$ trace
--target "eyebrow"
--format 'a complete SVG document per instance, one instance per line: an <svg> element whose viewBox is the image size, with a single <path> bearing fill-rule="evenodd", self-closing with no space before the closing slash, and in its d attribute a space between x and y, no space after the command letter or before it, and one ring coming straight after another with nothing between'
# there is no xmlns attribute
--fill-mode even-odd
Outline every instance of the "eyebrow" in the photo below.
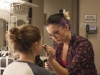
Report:
<svg viewBox="0 0 100 75"><path fill-rule="evenodd" d="M61 30L55 30L51 33L47 33L50 35L51 35L56 32L59 32Z"/></svg>
<svg viewBox="0 0 100 75"><path fill-rule="evenodd" d="M55 30L52 32L61 31L59 30Z"/></svg>
<svg viewBox="0 0 100 75"><path fill-rule="evenodd" d="M58 30L54 30L52 33L53 34L54 33L60 31ZM48 33L48 34L52 34L50 33Z"/></svg>

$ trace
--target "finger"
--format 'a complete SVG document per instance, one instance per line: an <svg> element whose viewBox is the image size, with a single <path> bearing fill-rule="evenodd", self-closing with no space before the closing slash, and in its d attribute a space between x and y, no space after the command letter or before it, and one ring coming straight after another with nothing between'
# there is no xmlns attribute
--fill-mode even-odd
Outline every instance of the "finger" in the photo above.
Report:
<svg viewBox="0 0 100 75"><path fill-rule="evenodd" d="M49 64L45 64L45 66L51 66Z"/></svg>
<svg viewBox="0 0 100 75"><path fill-rule="evenodd" d="M53 48L50 46L46 45L45 50L50 49L54 51L55 51L54 48Z"/></svg>
<svg viewBox="0 0 100 75"><path fill-rule="evenodd" d="M47 52L47 56L51 55L50 54L50 51L45 51Z"/></svg>
<svg viewBox="0 0 100 75"><path fill-rule="evenodd" d="M46 51L48 56L48 54L51 54L55 55L55 50L47 49Z"/></svg>
<svg viewBox="0 0 100 75"><path fill-rule="evenodd" d="M54 55L55 55L55 51L52 47L46 46L45 51L49 51ZM47 55L48 55L48 54L47 53Z"/></svg>
<svg viewBox="0 0 100 75"><path fill-rule="evenodd" d="M45 65L46 68L50 68L50 64L49 66Z"/></svg>
<svg viewBox="0 0 100 75"><path fill-rule="evenodd" d="M48 66L45 65L45 68L48 70L52 70L51 66L50 65Z"/></svg>
<svg viewBox="0 0 100 75"><path fill-rule="evenodd" d="M54 53L49 51L49 57L53 55L54 55Z"/></svg>
<svg viewBox="0 0 100 75"><path fill-rule="evenodd" d="M54 50L55 49L50 46L46 46L46 49L50 49Z"/></svg>
<svg viewBox="0 0 100 75"><path fill-rule="evenodd" d="M48 70L53 70L50 68L45 68Z"/></svg>
<svg viewBox="0 0 100 75"><path fill-rule="evenodd" d="M52 51L52 50L48 48L49 49L44 50L47 51Z"/></svg>
<svg viewBox="0 0 100 75"><path fill-rule="evenodd" d="M50 69L51 67L44 66L46 67L44 68Z"/></svg>
<svg viewBox="0 0 100 75"><path fill-rule="evenodd" d="M48 51L54 53L56 51L54 50L49 48L44 51Z"/></svg>
<svg viewBox="0 0 100 75"><path fill-rule="evenodd" d="M50 46L45 44L43 46L45 49L49 48L54 49Z"/></svg>
<svg viewBox="0 0 100 75"><path fill-rule="evenodd" d="M46 61L45 64L49 64L50 63Z"/></svg>
<svg viewBox="0 0 100 75"><path fill-rule="evenodd" d="M48 50L47 52L46 50L46 56L50 55L49 54Z"/></svg>
<svg viewBox="0 0 100 75"><path fill-rule="evenodd" d="M45 43L43 46L44 50L45 50L47 45Z"/></svg>
<svg viewBox="0 0 100 75"><path fill-rule="evenodd" d="M49 67L51 66L47 63L45 63L45 67Z"/></svg>
<svg viewBox="0 0 100 75"><path fill-rule="evenodd" d="M45 65L48 66L49 65L50 66L48 62L45 62Z"/></svg>

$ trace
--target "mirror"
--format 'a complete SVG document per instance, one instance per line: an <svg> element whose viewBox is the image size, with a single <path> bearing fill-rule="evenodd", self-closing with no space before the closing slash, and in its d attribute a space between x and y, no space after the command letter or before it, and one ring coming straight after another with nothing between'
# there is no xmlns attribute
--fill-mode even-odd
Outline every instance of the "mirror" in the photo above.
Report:
<svg viewBox="0 0 100 75"><path fill-rule="evenodd" d="M0 49L2 49L2 47L6 47L6 43L5 34L8 29L8 22L5 20L1 18L0 19Z"/></svg>
<svg viewBox="0 0 100 75"><path fill-rule="evenodd" d="M21 20L18 20L17 23L18 27L19 26L23 24L26 24L25 21Z"/></svg>

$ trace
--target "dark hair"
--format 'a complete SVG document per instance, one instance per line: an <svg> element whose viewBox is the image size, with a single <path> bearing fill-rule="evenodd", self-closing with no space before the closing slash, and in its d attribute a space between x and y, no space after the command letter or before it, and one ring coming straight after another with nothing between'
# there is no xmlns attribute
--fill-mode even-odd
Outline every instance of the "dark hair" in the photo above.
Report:
<svg viewBox="0 0 100 75"><path fill-rule="evenodd" d="M29 52L30 49L31 51L31 47L33 43L38 42L41 38L40 30L36 27L32 25L22 25L18 27L13 27L9 29L8 34L7 32L6 37L8 41L8 43L10 43L14 49L15 53L16 51L25 52L23 53Z"/></svg>
<svg viewBox="0 0 100 75"><path fill-rule="evenodd" d="M65 19L63 12L63 10L61 9L58 11L60 12L49 16L48 20L47 18L47 22L46 26L48 26L50 24L55 24L59 25L63 27L65 27L66 23L67 24L69 25L69 29L70 29L70 24L69 20Z"/></svg>

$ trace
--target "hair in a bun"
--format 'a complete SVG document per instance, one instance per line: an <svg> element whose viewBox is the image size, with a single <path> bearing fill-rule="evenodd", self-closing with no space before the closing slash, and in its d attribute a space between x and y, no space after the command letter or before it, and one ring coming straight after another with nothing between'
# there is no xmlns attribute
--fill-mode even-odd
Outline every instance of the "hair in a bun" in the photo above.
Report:
<svg viewBox="0 0 100 75"><path fill-rule="evenodd" d="M60 9L59 12L61 14L63 14L63 9Z"/></svg>
<svg viewBox="0 0 100 75"><path fill-rule="evenodd" d="M12 34L16 34L18 32L18 28L16 27L12 27L10 30L11 35Z"/></svg>
<svg viewBox="0 0 100 75"><path fill-rule="evenodd" d="M16 27L11 27L13 28L9 29L8 34L6 34L7 41L8 40L11 44L13 42L17 42L18 30L18 28Z"/></svg>

